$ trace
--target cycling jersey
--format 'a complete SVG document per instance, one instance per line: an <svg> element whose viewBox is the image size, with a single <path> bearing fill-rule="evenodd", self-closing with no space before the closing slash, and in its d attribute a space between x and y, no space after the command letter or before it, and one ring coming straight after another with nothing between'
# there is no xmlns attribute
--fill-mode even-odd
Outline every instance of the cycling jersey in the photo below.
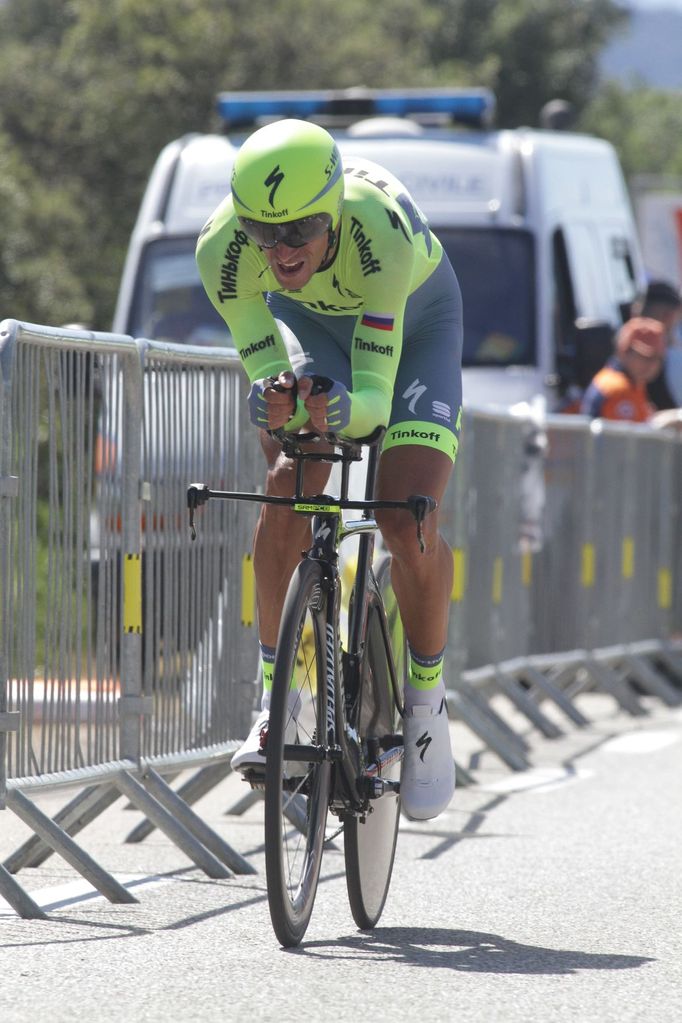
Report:
<svg viewBox="0 0 682 1023"><path fill-rule="evenodd" d="M230 195L221 203L201 233L197 248L198 266L207 294L231 331L236 348L251 382L292 368L283 336L265 299L266 293L284 296L303 310L326 317L354 317L351 344L351 420L345 432L350 436L368 435L378 424L388 424L396 376L402 353L405 310L408 298L428 280L442 261L442 247L403 185L386 170L367 160L350 159L345 167L345 192L338 247L331 264L316 273L302 289L288 292L278 282L261 250L243 233ZM289 427L301 426L307 415L301 406Z"/></svg>

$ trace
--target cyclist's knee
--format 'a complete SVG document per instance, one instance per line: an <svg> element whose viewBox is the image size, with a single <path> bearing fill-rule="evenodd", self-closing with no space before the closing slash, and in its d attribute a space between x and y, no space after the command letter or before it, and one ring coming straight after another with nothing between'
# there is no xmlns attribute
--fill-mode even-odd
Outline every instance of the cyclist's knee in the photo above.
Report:
<svg viewBox="0 0 682 1023"><path fill-rule="evenodd" d="M408 513L403 510L382 509L376 511L376 520L386 547L392 556L400 560L410 560L414 557L422 557L417 535L417 528L414 518ZM426 546L426 554L436 549L438 533L437 517L434 513L426 519L423 525L423 533Z"/></svg>

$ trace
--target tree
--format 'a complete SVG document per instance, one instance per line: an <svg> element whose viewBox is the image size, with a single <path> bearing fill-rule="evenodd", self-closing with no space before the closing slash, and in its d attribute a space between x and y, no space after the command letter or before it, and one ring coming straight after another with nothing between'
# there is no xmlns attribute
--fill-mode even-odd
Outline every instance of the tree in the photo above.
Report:
<svg viewBox="0 0 682 1023"><path fill-rule="evenodd" d="M544 102L560 94L581 110L592 94L598 50L622 15L612 0L454 0L388 0L369 6L365 0L230 0L107 0L6 0L0 7L0 129L12 154L4 157L0 204L10 208L0 240L0 296L5 314L56 322L83 318L99 329L108 329L128 239L151 165L164 144L184 133L218 128L213 114L215 94L224 89L291 89L405 85L489 85L497 94L500 125L534 123Z"/></svg>
<svg viewBox="0 0 682 1023"><path fill-rule="evenodd" d="M627 89L615 83L608 83L602 87L584 112L580 122L581 129L608 139L618 149L626 177L649 173L682 177L682 106L679 93L665 92L640 85Z"/></svg>
<svg viewBox="0 0 682 1023"><path fill-rule="evenodd" d="M579 112L591 98L597 85L599 54L609 37L628 15L611 0L503 0L431 0L431 7L439 13L438 23L428 45L430 58L441 80L449 67L452 79L489 86L497 97L497 121L500 126L537 125L540 110L547 101L559 97L570 102Z"/></svg>

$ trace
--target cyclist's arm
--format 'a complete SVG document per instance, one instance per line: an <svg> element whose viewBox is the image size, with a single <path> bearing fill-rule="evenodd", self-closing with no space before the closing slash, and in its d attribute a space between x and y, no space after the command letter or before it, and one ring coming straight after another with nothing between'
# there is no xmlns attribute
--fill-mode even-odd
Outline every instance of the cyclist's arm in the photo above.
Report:
<svg viewBox="0 0 682 1023"><path fill-rule="evenodd" d="M389 421L395 380L401 355L404 312L410 284L411 265L404 266L392 269L390 280L372 282L367 288L365 304L358 318L353 336L351 359L352 374L351 419L345 433L352 437L366 436L379 425L386 426Z"/></svg>
<svg viewBox="0 0 682 1023"><path fill-rule="evenodd" d="M251 384L269 377L277 377L281 372L288 371L293 372L286 348L277 324L261 295L253 298L231 300L228 311L217 307L230 329L235 347ZM307 421L308 415L303 404L300 400L295 411L285 428L289 431L298 429Z"/></svg>

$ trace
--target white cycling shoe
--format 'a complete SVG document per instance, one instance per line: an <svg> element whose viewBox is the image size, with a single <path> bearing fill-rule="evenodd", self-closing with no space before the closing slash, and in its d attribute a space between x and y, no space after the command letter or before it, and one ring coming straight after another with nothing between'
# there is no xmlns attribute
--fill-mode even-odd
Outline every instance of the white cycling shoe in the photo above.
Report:
<svg viewBox="0 0 682 1023"><path fill-rule="evenodd" d="M231 762L232 769L241 772L252 770L265 770L265 743L269 718L269 710L263 710L259 714L242 746L233 754Z"/></svg>
<svg viewBox="0 0 682 1023"><path fill-rule="evenodd" d="M240 748L233 754L231 762L232 769L244 773L255 770L264 772L266 761L265 751L269 718L269 710L261 710L249 734ZM296 720L291 716L287 723L285 731L285 742L293 744L297 741L297 735Z"/></svg>
<svg viewBox="0 0 682 1023"><path fill-rule="evenodd" d="M429 706L416 705L405 713L403 720L404 757L400 787L402 809L407 817L414 820L428 820L434 818L446 808L452 797L455 787L455 766L452 754L446 704L444 698L438 711Z"/></svg>

